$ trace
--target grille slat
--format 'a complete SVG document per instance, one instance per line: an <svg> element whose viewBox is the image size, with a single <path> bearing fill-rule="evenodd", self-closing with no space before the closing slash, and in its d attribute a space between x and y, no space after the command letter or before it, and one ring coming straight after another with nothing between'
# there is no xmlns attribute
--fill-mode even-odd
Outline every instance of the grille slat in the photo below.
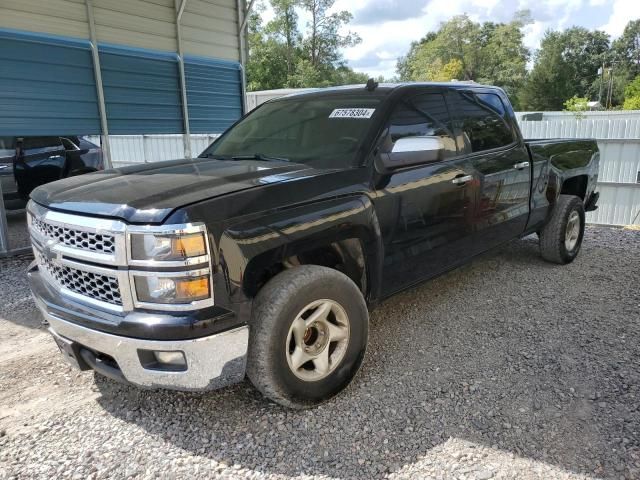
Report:
<svg viewBox="0 0 640 480"><path fill-rule="evenodd" d="M36 255L39 266L46 270L46 273L60 285L75 293L97 300L118 306L122 306L122 298L119 285L118 278L114 276L94 273L76 269L66 265L59 265L43 256L40 252L36 251Z"/></svg>
<svg viewBox="0 0 640 480"><path fill-rule="evenodd" d="M56 240L62 244L70 247L99 253L110 254L114 254L115 250L115 239L114 235L94 233L84 231L52 224L42 220L32 215L31 220L32 227L47 238Z"/></svg>

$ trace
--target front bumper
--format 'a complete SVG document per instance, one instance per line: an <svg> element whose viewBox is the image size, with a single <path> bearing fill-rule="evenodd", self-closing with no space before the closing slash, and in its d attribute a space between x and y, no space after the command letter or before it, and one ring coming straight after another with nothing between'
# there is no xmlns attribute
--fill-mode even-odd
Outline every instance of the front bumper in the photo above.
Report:
<svg viewBox="0 0 640 480"><path fill-rule="evenodd" d="M96 311L84 305L77 304L58 295L54 288L42 279L36 267L32 267L28 275L33 296L39 309L50 326L50 332L68 361L82 370L92 369L106 376L143 387L194 391L211 390L241 381L244 377L248 344L248 326L240 324L230 312L221 315L216 309L201 310L188 315L184 314L166 315L148 311L135 311L124 317ZM149 357L155 351L166 352L183 351L186 368L179 370L156 364L150 364Z"/></svg>
<svg viewBox="0 0 640 480"><path fill-rule="evenodd" d="M245 326L211 336L187 340L169 341L144 340L118 336L86 328L69 322L43 311L45 317L50 325L50 331L58 342L68 340L80 356L74 355L73 360L78 361L80 369L90 367L105 375L143 387L154 388L166 388L180 390L211 390L241 381L244 377L248 339L248 328ZM187 366L185 371L175 371L144 367L142 353L151 351L183 351ZM106 355L110 360L103 361Z"/></svg>

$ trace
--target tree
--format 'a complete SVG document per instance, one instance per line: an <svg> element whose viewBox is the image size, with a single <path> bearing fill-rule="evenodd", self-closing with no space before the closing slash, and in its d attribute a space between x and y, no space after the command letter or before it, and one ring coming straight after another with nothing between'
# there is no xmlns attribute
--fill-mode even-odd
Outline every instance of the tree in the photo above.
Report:
<svg viewBox="0 0 640 480"><path fill-rule="evenodd" d="M274 38L262 24L262 15L264 11L264 5L256 4L248 22L249 58L247 64L246 71L248 82L248 90L258 90L280 88L287 84L287 70L286 57L283 53L282 45Z"/></svg>
<svg viewBox="0 0 640 480"><path fill-rule="evenodd" d="M497 24L489 21L482 24L473 22L467 15L459 15L441 24L437 32L431 32L418 42L413 43L408 54L397 61L397 75L403 80L427 81L470 80L502 86L509 94L514 95L526 76L526 66L529 56L529 50L524 46L522 29L530 20L529 12L525 11L517 14L512 22Z"/></svg>
<svg viewBox="0 0 640 480"><path fill-rule="evenodd" d="M614 60L618 67L626 73L629 80L637 77L640 73L640 20L633 20L628 23L623 32L622 36L614 41L612 47Z"/></svg>
<svg viewBox="0 0 640 480"><path fill-rule="evenodd" d="M257 5L249 20L249 59L247 67L248 86L250 90L270 89L288 87L315 87L365 82L368 77L364 74L357 73L344 64L341 54L341 49L357 44L361 39L351 32L344 33L344 28L351 19L351 14L347 11L328 13L336 0L269 0L274 12L274 19L263 26L261 16L265 7ZM311 18L306 35L299 31L299 11L305 11Z"/></svg>
<svg viewBox="0 0 640 480"><path fill-rule="evenodd" d="M321 69L334 66L341 60L341 49L357 45L361 40L358 35L350 31L345 34L341 34L342 27L348 24L353 16L347 11L327 13L334 6L335 0L301 0L302 7L311 17L309 24L309 34L305 42L305 47L308 59L314 68Z"/></svg>
<svg viewBox="0 0 640 480"><path fill-rule="evenodd" d="M534 66L519 96L520 107L526 110L561 110L565 100L572 97L575 93L570 83L573 73L569 65L563 60L563 48L561 35L557 32L547 31L541 43L541 48L537 54Z"/></svg>
<svg viewBox="0 0 640 480"><path fill-rule="evenodd" d="M628 110L640 110L640 76L638 76L630 83L629 83L625 89L625 97L624 102L623 109Z"/></svg>
<svg viewBox="0 0 640 480"><path fill-rule="evenodd" d="M534 110L561 110L565 100L575 96L593 98L597 98L600 83L598 75L598 70L606 60L609 50L609 38L606 33L599 31L590 31L581 27L573 27L563 32L547 31L541 43L541 48L537 53L534 66L523 88L519 97L522 108Z"/></svg>
<svg viewBox="0 0 640 480"><path fill-rule="evenodd" d="M298 15L295 9L300 0L270 0L274 11L275 17L267 26L267 30L272 36L276 37L281 36L284 41L284 47L287 70L287 84L289 78L293 75L302 37L298 28Z"/></svg>
<svg viewBox="0 0 640 480"><path fill-rule="evenodd" d="M479 73L478 81L495 85L502 87L512 99L517 105L517 95L527 76L527 63L531 54L523 44L524 35L522 29L528 24L532 22L528 11L517 12L513 21L506 24L486 24L481 33L481 53L482 67Z"/></svg>
<svg viewBox="0 0 640 480"><path fill-rule="evenodd" d="M563 46L563 60L570 65L572 73L571 83L577 96L584 96L595 99L598 94L595 85L599 69L605 64L610 53L610 44L609 37L604 31L590 31L582 27L572 27L561 34L560 41Z"/></svg>
<svg viewBox="0 0 640 480"><path fill-rule="evenodd" d="M425 44L434 41L437 35L435 32L428 32L421 40L412 42L409 51L406 56L398 58L396 68L397 75L400 81L411 81L413 76L412 71L412 62L416 55L419 48Z"/></svg>

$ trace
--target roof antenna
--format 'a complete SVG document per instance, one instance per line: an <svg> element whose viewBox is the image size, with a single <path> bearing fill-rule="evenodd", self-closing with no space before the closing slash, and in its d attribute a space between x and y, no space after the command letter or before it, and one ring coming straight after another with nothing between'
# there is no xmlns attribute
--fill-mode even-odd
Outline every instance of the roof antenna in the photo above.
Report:
<svg viewBox="0 0 640 480"><path fill-rule="evenodd" d="M371 92L375 90L378 87L379 83L372 78L369 78L366 84L366 87L367 91Z"/></svg>

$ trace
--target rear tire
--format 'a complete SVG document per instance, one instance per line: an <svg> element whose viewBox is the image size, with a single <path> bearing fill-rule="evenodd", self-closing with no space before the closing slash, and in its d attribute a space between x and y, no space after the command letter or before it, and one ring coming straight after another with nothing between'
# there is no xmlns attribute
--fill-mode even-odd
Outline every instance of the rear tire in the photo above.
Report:
<svg viewBox="0 0 640 480"><path fill-rule="evenodd" d="M559 264L567 264L573 261L579 253L584 235L585 221L585 214L583 202L579 197L571 195L560 195L553 209L551 217L548 222L539 233L539 240L541 255L547 261Z"/></svg>
<svg viewBox="0 0 640 480"><path fill-rule="evenodd" d="M247 375L255 387L268 398L284 406L292 408L307 408L315 406L331 398L345 388L355 376L363 361L366 349L368 333L368 312L362 293L352 280L340 272L321 266L305 265L286 270L273 278L260 290L254 301L250 330Z"/></svg>

